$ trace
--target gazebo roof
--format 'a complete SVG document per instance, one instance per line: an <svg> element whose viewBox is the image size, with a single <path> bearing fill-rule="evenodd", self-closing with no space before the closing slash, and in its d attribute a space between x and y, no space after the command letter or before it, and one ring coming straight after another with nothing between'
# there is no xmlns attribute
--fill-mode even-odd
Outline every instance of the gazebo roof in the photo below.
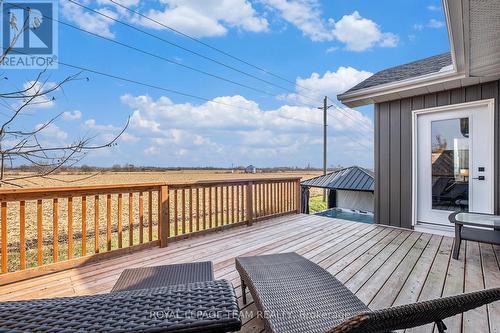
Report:
<svg viewBox="0 0 500 333"><path fill-rule="evenodd" d="M320 176L306 180L301 182L301 186L310 187L315 187L333 189L361 191L374 191L374 175L372 171L356 166L345 168Z"/></svg>

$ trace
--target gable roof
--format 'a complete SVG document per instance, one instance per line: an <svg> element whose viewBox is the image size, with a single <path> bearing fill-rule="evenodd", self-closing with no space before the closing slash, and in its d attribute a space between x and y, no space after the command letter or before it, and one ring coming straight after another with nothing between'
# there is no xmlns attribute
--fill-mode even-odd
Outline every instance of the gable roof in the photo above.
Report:
<svg viewBox="0 0 500 333"><path fill-rule="evenodd" d="M381 71L349 90L337 96L338 100L348 107L353 107L384 102L474 85L500 79L500 38L497 38L500 28L500 0L443 0L443 6L449 38L451 52L451 62L449 54L442 54L403 65Z"/></svg>
<svg viewBox="0 0 500 333"><path fill-rule="evenodd" d="M346 190L363 191L374 191L374 175L372 171L356 166L345 168L320 176L309 179L301 182L301 186Z"/></svg>
<svg viewBox="0 0 500 333"><path fill-rule="evenodd" d="M452 66L452 59L450 51L442 54L437 55L405 64L382 70L376 73L367 79L345 92L345 94L359 90L385 84L391 83L425 75L439 72L448 66Z"/></svg>

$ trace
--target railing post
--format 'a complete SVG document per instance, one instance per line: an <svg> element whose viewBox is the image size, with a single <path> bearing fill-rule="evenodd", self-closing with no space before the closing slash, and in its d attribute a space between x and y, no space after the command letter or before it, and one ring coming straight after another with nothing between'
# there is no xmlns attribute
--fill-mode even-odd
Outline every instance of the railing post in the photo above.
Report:
<svg viewBox="0 0 500 333"><path fill-rule="evenodd" d="M166 247L168 238L170 233L169 218L169 191L167 185L162 185L160 188L158 201L160 201L160 205L161 209L159 218L160 228L160 233L159 237L160 243L160 247Z"/></svg>
<svg viewBox="0 0 500 333"><path fill-rule="evenodd" d="M247 216L247 221L246 221L248 226L251 226L253 222L253 182L248 182L246 186L246 204L247 210L246 208Z"/></svg>
<svg viewBox="0 0 500 333"><path fill-rule="evenodd" d="M301 192L300 179L296 181L296 213L299 214L301 213Z"/></svg>
<svg viewBox="0 0 500 333"><path fill-rule="evenodd" d="M7 242L7 202L2 200L1 205L1 214L0 212L1 220L1 243L2 241L1 248L1 253L2 257L1 262L1 272L3 273L7 273L8 271L8 256L7 249L8 251Z"/></svg>

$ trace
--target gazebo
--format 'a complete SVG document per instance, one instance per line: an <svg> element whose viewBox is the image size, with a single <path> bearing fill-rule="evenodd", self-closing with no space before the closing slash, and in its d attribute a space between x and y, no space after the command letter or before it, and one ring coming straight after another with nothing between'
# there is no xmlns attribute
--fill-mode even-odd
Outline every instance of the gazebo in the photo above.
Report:
<svg viewBox="0 0 500 333"><path fill-rule="evenodd" d="M353 209L368 212L373 212L374 202L374 176L372 171L367 169L356 166L345 168L320 176L306 180L301 182L302 213L309 214L309 189L312 187L326 189L328 190L328 209L336 207L348 209Z"/></svg>

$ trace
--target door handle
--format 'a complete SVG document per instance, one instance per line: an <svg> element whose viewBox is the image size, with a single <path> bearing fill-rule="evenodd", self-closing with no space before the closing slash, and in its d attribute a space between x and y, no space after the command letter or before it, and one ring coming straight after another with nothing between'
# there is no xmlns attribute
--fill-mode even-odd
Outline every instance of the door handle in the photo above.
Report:
<svg viewBox="0 0 500 333"><path fill-rule="evenodd" d="M479 176L472 179L476 180L485 180L485 176Z"/></svg>

